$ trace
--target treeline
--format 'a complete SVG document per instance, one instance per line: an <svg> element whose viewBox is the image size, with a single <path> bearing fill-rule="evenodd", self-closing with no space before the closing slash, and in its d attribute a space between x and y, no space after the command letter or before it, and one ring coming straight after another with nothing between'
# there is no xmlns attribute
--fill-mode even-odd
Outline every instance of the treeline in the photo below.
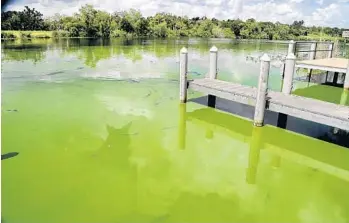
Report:
<svg viewBox="0 0 349 223"><path fill-rule="evenodd" d="M325 27L306 27L303 21L295 21L290 25L277 22L259 22L254 19L249 19L245 21L239 20L218 20L214 18L198 17L191 18L178 16L166 13L157 13L156 15L148 17L143 17L139 11L133 9L126 11L110 13L95 9L90 5L85 5L78 10L80 11L72 16L66 16L58 14L44 19L42 13L39 12L26 6L23 11L10 11L2 12L1 19L1 30L42 30L53 31L53 37L100 37L104 38L117 37L204 37L251 39L286 40L289 39L314 39L320 36L326 39L336 37L340 37L344 29ZM5 37L2 32L2 37Z"/></svg>

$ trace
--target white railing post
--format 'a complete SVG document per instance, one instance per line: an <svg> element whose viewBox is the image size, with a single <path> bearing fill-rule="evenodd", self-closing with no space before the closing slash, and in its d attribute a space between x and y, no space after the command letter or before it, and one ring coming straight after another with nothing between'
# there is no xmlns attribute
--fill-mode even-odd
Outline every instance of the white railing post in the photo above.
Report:
<svg viewBox="0 0 349 223"><path fill-rule="evenodd" d="M309 60L314 60L316 56L316 52L317 44L315 43L311 43L310 49Z"/></svg>
<svg viewBox="0 0 349 223"><path fill-rule="evenodd" d="M292 52L287 55L285 65L285 69L283 83L282 92L286 94L290 94L292 90L293 76L294 76L295 64L296 59L295 55Z"/></svg>
<svg viewBox="0 0 349 223"><path fill-rule="evenodd" d="M332 58L333 48L333 43L330 43L328 47L329 52L328 53L328 58Z"/></svg>
<svg viewBox="0 0 349 223"><path fill-rule="evenodd" d="M188 63L188 52L186 48L184 47L183 47L180 52L180 102L185 103L186 103L187 99L187 81Z"/></svg>
<svg viewBox="0 0 349 223"><path fill-rule="evenodd" d="M349 59L348 61L347 70L346 71L344 83L344 88L345 90L349 90Z"/></svg>
<svg viewBox="0 0 349 223"><path fill-rule="evenodd" d="M212 79L216 79L217 77L217 70L218 54L218 50L216 46L212 46L210 50L210 61L209 74L209 78Z"/></svg>
<svg viewBox="0 0 349 223"><path fill-rule="evenodd" d="M254 117L254 125L259 127L264 125L264 118L266 106L266 101L268 85L268 79L270 67L270 60L269 55L265 54L261 57L260 61L261 60L260 70L258 87Z"/></svg>

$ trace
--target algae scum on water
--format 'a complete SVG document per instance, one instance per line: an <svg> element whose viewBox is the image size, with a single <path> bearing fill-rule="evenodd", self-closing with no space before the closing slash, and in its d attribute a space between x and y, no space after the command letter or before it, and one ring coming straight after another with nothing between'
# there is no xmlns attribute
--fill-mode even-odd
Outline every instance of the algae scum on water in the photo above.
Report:
<svg viewBox="0 0 349 223"><path fill-rule="evenodd" d="M219 79L256 86L260 64L245 60L249 54L257 56L264 52L277 54L285 51L287 46L277 43L245 43L217 40L97 40L66 40L37 40L29 42L4 42L2 50L2 219L6 222L349 222L349 152L347 148L317 139L334 133L330 127L315 128L304 122L302 129L307 136L271 126L254 129L250 120L192 102L180 106L178 102L179 49L188 45L190 78L202 78L208 70L208 50L214 43L219 49ZM333 102L340 103L341 89L327 86L309 87L302 83L297 83L296 94ZM272 67L269 88L279 90L281 86L279 67ZM189 92L189 97L202 96L197 93Z"/></svg>

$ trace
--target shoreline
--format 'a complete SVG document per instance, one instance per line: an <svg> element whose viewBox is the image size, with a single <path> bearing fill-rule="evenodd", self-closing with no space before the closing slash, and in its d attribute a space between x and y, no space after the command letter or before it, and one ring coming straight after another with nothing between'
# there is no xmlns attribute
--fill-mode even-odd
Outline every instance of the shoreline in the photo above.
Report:
<svg viewBox="0 0 349 223"><path fill-rule="evenodd" d="M42 31L38 30L32 31L8 30L1 30L1 40L15 40L22 39L20 40L40 39L104 39L99 37L72 37L66 36L66 31ZM221 38L209 37L206 39L227 39L243 41L253 41L274 42L284 42L292 40L301 41L335 41L344 42L345 38L341 37L337 37L327 36L323 37L313 36L300 36L295 38L289 39L272 40L266 39L252 39L230 38ZM152 36L145 36L143 37L110 37L105 39L109 39L122 38L128 39L151 38L157 38ZM177 37L171 37L173 38L166 37L162 39L170 39L193 38L201 38L203 37L189 36L179 36ZM8 37L2 37L4 36L10 36Z"/></svg>

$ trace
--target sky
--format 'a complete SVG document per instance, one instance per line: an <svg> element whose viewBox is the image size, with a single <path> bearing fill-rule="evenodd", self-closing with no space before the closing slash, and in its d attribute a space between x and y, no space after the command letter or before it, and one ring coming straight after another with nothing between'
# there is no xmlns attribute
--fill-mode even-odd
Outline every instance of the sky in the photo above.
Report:
<svg viewBox="0 0 349 223"><path fill-rule="evenodd" d="M239 18L245 20L249 18L254 18L259 21L267 21L287 23L289 24L296 20L304 20L307 26L315 25L324 26L347 28L349 29L349 0L13 0L5 6L4 10L22 10L25 5L38 10L46 16L51 16L57 13L71 15L79 9L82 5L91 4L96 8L110 12L126 10L132 8L140 10L144 16L148 16L153 15L158 12L166 12L182 16L186 15L189 17L205 16L209 18L225 19L229 19Z"/></svg>

